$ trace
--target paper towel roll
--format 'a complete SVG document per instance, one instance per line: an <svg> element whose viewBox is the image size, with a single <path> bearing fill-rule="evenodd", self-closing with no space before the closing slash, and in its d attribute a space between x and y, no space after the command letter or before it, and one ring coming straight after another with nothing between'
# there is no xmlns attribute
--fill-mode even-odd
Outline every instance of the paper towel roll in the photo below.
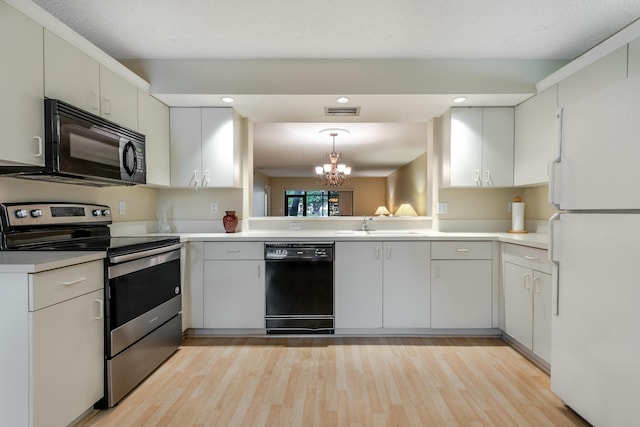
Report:
<svg viewBox="0 0 640 427"><path fill-rule="evenodd" d="M524 214L525 202L512 202L512 231L524 231Z"/></svg>

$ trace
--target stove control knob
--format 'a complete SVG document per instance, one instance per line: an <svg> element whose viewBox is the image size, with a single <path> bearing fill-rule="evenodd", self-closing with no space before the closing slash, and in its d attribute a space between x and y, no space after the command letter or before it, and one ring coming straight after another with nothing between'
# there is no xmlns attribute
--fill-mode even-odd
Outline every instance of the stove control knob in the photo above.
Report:
<svg viewBox="0 0 640 427"><path fill-rule="evenodd" d="M95 216L100 216L102 215L102 211L98 209L96 209L92 211L92 215Z"/></svg>
<svg viewBox="0 0 640 427"><path fill-rule="evenodd" d="M110 215L110 211L109 209L106 209L102 210L102 215L104 216L108 216Z"/></svg>
<svg viewBox="0 0 640 427"><path fill-rule="evenodd" d="M15 216L18 218L26 218L28 215L28 211L25 209L20 209L15 211Z"/></svg>
<svg viewBox="0 0 640 427"><path fill-rule="evenodd" d="M32 209L30 213L31 217L36 218L41 217L42 215L42 210L40 209Z"/></svg>

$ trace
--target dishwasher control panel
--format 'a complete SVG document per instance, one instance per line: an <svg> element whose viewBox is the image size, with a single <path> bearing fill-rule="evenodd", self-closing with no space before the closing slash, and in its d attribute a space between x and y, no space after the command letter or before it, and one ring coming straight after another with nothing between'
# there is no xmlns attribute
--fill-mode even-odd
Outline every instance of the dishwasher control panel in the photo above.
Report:
<svg viewBox="0 0 640 427"><path fill-rule="evenodd" d="M307 242L303 243L283 242L281 243L265 243L265 260L281 260L285 259L289 260L294 259L327 259L332 260L333 256L334 242L328 243L324 242L320 243Z"/></svg>

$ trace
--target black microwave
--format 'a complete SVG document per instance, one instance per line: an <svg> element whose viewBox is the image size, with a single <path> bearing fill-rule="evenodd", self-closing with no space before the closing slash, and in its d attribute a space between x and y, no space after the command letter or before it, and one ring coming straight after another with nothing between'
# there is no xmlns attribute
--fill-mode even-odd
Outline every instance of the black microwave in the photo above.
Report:
<svg viewBox="0 0 640 427"><path fill-rule="evenodd" d="M9 174L17 177L95 186L146 184L145 145L145 136L139 133L56 99L44 99L45 119L45 134L44 145L45 167L10 166L1 168L0 173Z"/></svg>

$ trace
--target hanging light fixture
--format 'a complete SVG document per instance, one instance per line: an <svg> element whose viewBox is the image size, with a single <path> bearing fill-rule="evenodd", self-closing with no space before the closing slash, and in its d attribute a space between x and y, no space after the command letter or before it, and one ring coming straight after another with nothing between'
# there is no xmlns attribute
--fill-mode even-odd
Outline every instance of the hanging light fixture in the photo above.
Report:
<svg viewBox="0 0 640 427"><path fill-rule="evenodd" d="M327 153L327 158L329 162L315 168L316 178L316 183L331 187L336 187L350 183L351 167L339 162L341 158L341 153L336 152L335 147L335 138L338 134L337 129L329 129L333 142L333 148L331 153Z"/></svg>

